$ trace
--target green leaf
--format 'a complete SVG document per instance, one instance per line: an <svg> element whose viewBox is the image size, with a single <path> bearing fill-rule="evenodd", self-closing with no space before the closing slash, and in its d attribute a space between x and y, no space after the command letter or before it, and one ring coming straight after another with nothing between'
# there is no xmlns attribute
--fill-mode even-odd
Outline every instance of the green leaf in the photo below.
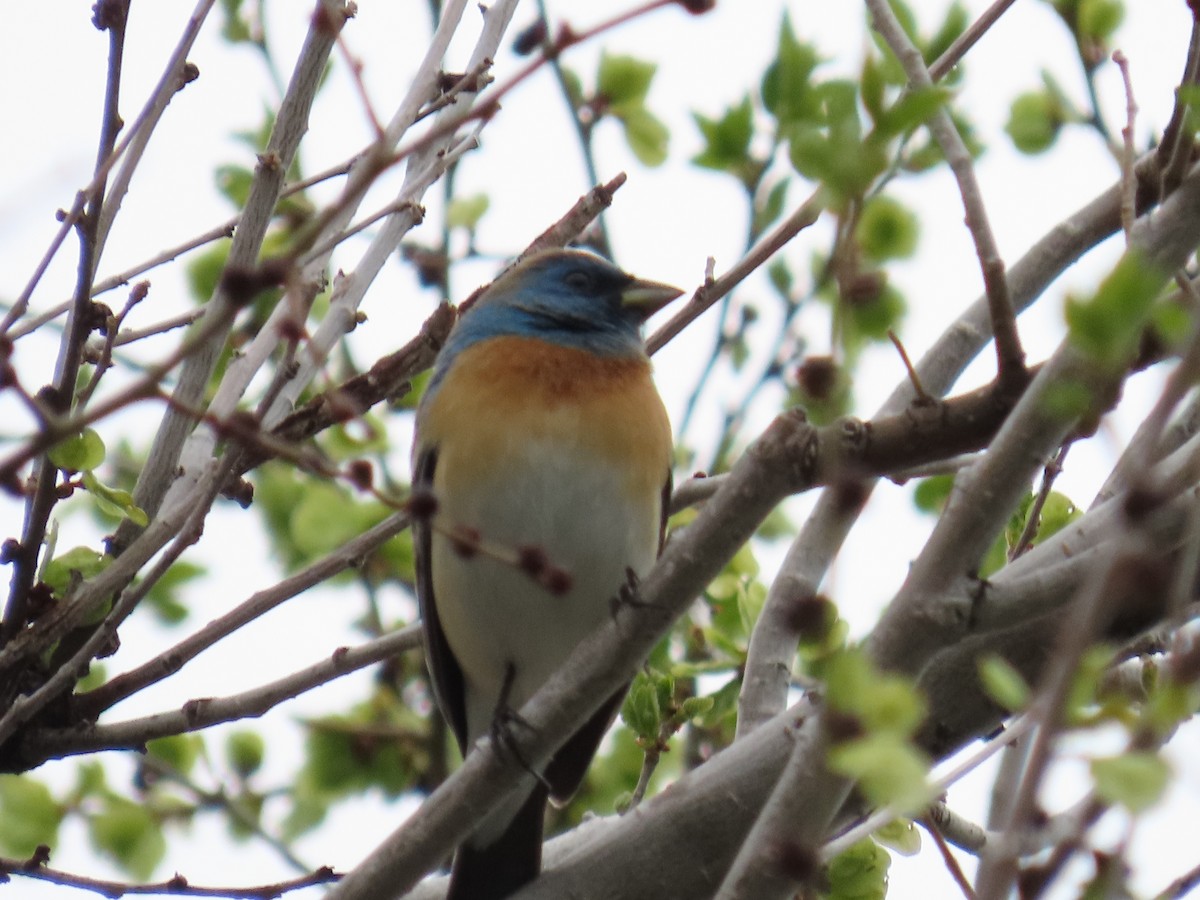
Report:
<svg viewBox="0 0 1200 900"><path fill-rule="evenodd" d="M716 699L712 695L701 697L688 697L681 703L678 715L681 720L686 722L708 716L716 706Z"/></svg>
<svg viewBox="0 0 1200 900"><path fill-rule="evenodd" d="M951 494L954 482L954 476L950 474L932 476L919 481L914 490L913 498L914 504L920 511L933 514L940 514Z"/></svg>
<svg viewBox="0 0 1200 900"><path fill-rule="evenodd" d="M215 242L207 249L192 257L186 266L186 274L192 299L198 304L207 302L214 294L227 260L231 243L230 239L222 239Z"/></svg>
<svg viewBox="0 0 1200 900"><path fill-rule="evenodd" d="M992 654L980 659L978 664L981 681L986 693L1003 708L1011 712L1024 709L1028 703L1031 695L1031 690L1024 678L1015 668L1000 656Z"/></svg>
<svg viewBox="0 0 1200 900"><path fill-rule="evenodd" d="M472 233L489 207L490 201L488 195L481 193L461 197L455 197L451 202L447 211L447 224L449 228L464 228Z"/></svg>
<svg viewBox="0 0 1200 900"><path fill-rule="evenodd" d="M842 304L844 339L848 349L854 349L866 341L888 341L888 333L897 331L906 311L907 305L902 294L890 284L885 284L875 297L856 298Z"/></svg>
<svg viewBox="0 0 1200 900"><path fill-rule="evenodd" d="M641 106L644 102L657 67L656 63L638 59L632 56L611 54L603 52L600 60L597 78L597 92L613 107L626 105Z"/></svg>
<svg viewBox="0 0 1200 900"><path fill-rule="evenodd" d="M129 491L109 487L98 480L92 472L85 472L82 478L83 486L93 497L101 513L118 521L126 518L140 527L145 527L148 523L148 515L133 502L133 495Z"/></svg>
<svg viewBox="0 0 1200 900"><path fill-rule="evenodd" d="M926 777L930 766L929 758L906 740L894 734L878 733L845 742L834 747L829 751L828 762L832 771L855 780L872 805L890 806L903 814L916 813L928 804L935 794Z"/></svg>
<svg viewBox="0 0 1200 900"><path fill-rule="evenodd" d="M811 91L812 73L820 61L815 49L810 45L799 42L791 25L790 18L785 12L781 25L775 60L768 67L763 77L761 89L764 106L783 126L813 118L820 108Z"/></svg>
<svg viewBox="0 0 1200 900"><path fill-rule="evenodd" d="M752 225L755 234L761 234L783 214L789 182L783 179L773 186L762 199L756 197L754 205ZM770 265L774 266L776 261L785 266L781 256L776 256Z"/></svg>
<svg viewBox="0 0 1200 900"><path fill-rule="evenodd" d="M827 895L828 900L884 900L887 892L888 875L891 859L888 853L870 838L866 838L846 850L830 861L826 872L829 888Z"/></svg>
<svg viewBox="0 0 1200 900"><path fill-rule="evenodd" d="M1123 367L1134 355L1140 343L1142 330L1155 300L1165 281L1164 275L1135 252L1126 253L1089 300L1071 299L1067 300L1066 315L1070 340L1080 350L1100 363L1114 367Z"/></svg>
<svg viewBox="0 0 1200 900"><path fill-rule="evenodd" d="M1005 535L1001 534L995 540L980 562L977 573L977 577L983 580L994 574L1007 564L1009 545Z"/></svg>
<svg viewBox="0 0 1200 900"><path fill-rule="evenodd" d="M1080 660L1063 705L1067 720L1074 727L1094 722L1104 676L1114 657L1114 649L1104 644L1097 644L1087 649Z"/></svg>
<svg viewBox="0 0 1200 900"><path fill-rule="evenodd" d="M743 582L737 598L739 616L742 621L743 630L746 635L751 634L766 601L767 589L763 583L758 581Z"/></svg>
<svg viewBox="0 0 1200 900"><path fill-rule="evenodd" d="M1048 150L1055 142L1066 119L1060 103L1048 90L1024 92L1013 100L1005 130L1019 151L1032 155Z"/></svg>
<svg viewBox="0 0 1200 900"><path fill-rule="evenodd" d="M108 790L105 771L103 765L97 759L78 765L73 801L77 803L79 799L106 794Z"/></svg>
<svg viewBox="0 0 1200 900"><path fill-rule="evenodd" d="M183 586L207 574L207 570L200 565L182 560L174 563L149 591L146 600L160 622L170 625L179 623L187 617L189 610L180 598L180 591Z"/></svg>
<svg viewBox="0 0 1200 900"><path fill-rule="evenodd" d="M966 29L970 22L970 15L962 3L955 0L948 10L938 30L924 45L923 52L926 59L932 61L941 56L950 46Z"/></svg>
<svg viewBox="0 0 1200 900"><path fill-rule="evenodd" d="M669 132L666 126L644 107L639 106L622 110L618 115L624 129L626 140L635 156L646 166L653 167L660 165L666 160L668 154Z"/></svg>
<svg viewBox="0 0 1200 900"><path fill-rule="evenodd" d="M1082 513L1067 496L1056 491L1052 491L1047 497L1042 509L1034 540L1034 544L1042 542L1081 517Z"/></svg>
<svg viewBox="0 0 1200 900"><path fill-rule="evenodd" d="M1090 767L1098 796L1106 801L1123 806L1131 812L1140 813L1155 805L1160 799L1171 777L1170 766L1154 752L1134 751L1119 756L1092 760Z"/></svg>
<svg viewBox="0 0 1200 900"><path fill-rule="evenodd" d="M827 701L832 708L856 716L869 733L885 733L903 739L914 733L926 714L926 705L922 696L906 678L898 675L879 673L862 649L854 648L838 653L828 660L824 675Z"/></svg>
<svg viewBox="0 0 1200 900"><path fill-rule="evenodd" d="M107 679L107 670L103 663L93 661L89 664L87 673L76 682L74 690L76 694L83 694L95 689L105 683Z"/></svg>
<svg viewBox="0 0 1200 900"><path fill-rule="evenodd" d="M635 678L622 706L621 713L622 721L643 741L652 743L657 741L662 721L662 711L659 700L659 692L655 679L640 671Z"/></svg>
<svg viewBox="0 0 1200 900"><path fill-rule="evenodd" d="M76 576L85 580L104 570L112 561L112 557L88 547L78 546L58 555L46 565L42 580L60 597L65 595Z"/></svg>
<svg viewBox="0 0 1200 900"><path fill-rule="evenodd" d="M216 186L219 192L236 208L243 208L248 200L254 176L252 171L240 165L227 164L217 167L215 174Z"/></svg>
<svg viewBox="0 0 1200 900"><path fill-rule="evenodd" d="M242 0L222 0L220 5L224 18L221 33L223 38L230 43L250 42L252 38L252 33L247 23L241 16L240 10L242 5Z"/></svg>
<svg viewBox="0 0 1200 900"><path fill-rule="evenodd" d="M875 119L877 135L882 138L894 137L914 129L923 124L945 105L952 93L947 89L937 86L907 91L889 108L879 114Z"/></svg>
<svg viewBox="0 0 1200 900"><path fill-rule="evenodd" d="M24 858L30 857L39 845L53 846L57 841L58 828L66 811L55 801L48 788L39 781L25 775L0 775L0 846L6 855Z"/></svg>
<svg viewBox="0 0 1200 900"><path fill-rule="evenodd" d="M85 428L81 433L60 442L49 450L48 457L55 466L70 471L89 471L102 464L105 458L105 445L97 432L90 428Z"/></svg>
<svg viewBox="0 0 1200 900"><path fill-rule="evenodd" d="M198 759L204 751L203 739L194 733L185 735L174 735L151 740L146 745L147 753L152 757L161 761L174 770L184 775L189 774Z"/></svg>
<svg viewBox="0 0 1200 900"><path fill-rule="evenodd" d="M1114 34L1124 18L1124 4L1119 0L1081 0L1077 10L1077 35L1082 40L1105 44Z"/></svg>
<svg viewBox="0 0 1200 900"><path fill-rule="evenodd" d="M260 769L265 757L265 742L262 736L256 732L245 730L239 730L231 733L226 740L225 751L229 765L240 778L245 779Z"/></svg>
<svg viewBox="0 0 1200 900"><path fill-rule="evenodd" d="M906 206L888 196L878 195L869 200L864 206L857 227L857 235L860 247L868 260L878 263L893 259L910 258L917 248L919 232L919 222L916 215Z"/></svg>
<svg viewBox="0 0 1200 900"><path fill-rule="evenodd" d="M750 97L746 96L738 105L729 107L720 119L712 119L695 112L693 118L705 140L705 149L692 160L694 164L706 168L739 173L744 170L749 159L750 144L753 134L753 107Z"/></svg>
<svg viewBox="0 0 1200 900"><path fill-rule="evenodd" d="M920 832L913 821L901 818L894 820L873 833L874 839L885 846L890 848L904 856L914 856L920 851L922 843Z"/></svg>
<svg viewBox="0 0 1200 900"><path fill-rule="evenodd" d="M89 819L89 835L93 846L98 852L112 860L139 880L148 880L166 853L166 842L160 826L147 807L120 797L109 797L106 808Z"/></svg>

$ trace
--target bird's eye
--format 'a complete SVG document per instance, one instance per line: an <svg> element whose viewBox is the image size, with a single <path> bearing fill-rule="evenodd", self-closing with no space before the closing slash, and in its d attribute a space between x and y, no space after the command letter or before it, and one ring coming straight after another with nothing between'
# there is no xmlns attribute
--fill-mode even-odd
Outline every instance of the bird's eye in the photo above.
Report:
<svg viewBox="0 0 1200 900"><path fill-rule="evenodd" d="M590 273L580 270L572 270L565 277L565 282L567 286L576 291L587 294L591 294L595 292L596 286L596 280Z"/></svg>

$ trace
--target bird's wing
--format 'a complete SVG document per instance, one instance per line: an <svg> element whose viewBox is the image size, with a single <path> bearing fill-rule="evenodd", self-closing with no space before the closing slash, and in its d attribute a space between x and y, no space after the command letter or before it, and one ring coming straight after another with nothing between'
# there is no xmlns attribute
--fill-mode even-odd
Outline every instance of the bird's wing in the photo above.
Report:
<svg viewBox="0 0 1200 900"><path fill-rule="evenodd" d="M428 517L416 519L413 523L417 592L424 628L426 655L435 694L438 704L453 730L461 751L465 756L468 740L463 673L450 648L438 618L431 566L431 550L432 528ZM437 462L436 447L424 448L418 453L414 469L413 490L433 493L434 473Z"/></svg>

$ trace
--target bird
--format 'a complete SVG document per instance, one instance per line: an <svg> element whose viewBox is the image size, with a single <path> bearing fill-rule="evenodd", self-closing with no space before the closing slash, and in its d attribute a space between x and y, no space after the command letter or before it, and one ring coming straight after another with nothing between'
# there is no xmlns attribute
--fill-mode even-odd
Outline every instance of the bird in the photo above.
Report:
<svg viewBox="0 0 1200 900"><path fill-rule="evenodd" d="M431 510L414 518L416 585L425 634L425 652L435 698L463 754L527 701L569 657L579 642L612 615L613 602L650 569L662 549L672 478L672 429L639 331L649 316L683 293L676 287L634 277L598 255L577 248L535 252L496 279L460 317L439 354L416 415L412 460L414 496L429 497ZM448 895L451 900L491 900L506 897L539 875L546 799L562 804L577 790L629 684L603 702L588 722L548 759L522 760L528 769L523 790L484 819L455 852Z"/></svg>

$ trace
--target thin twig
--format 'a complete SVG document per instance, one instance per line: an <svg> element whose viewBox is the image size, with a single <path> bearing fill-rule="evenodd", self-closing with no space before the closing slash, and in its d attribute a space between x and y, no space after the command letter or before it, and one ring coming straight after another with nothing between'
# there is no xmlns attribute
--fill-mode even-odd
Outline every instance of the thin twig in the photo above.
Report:
<svg viewBox="0 0 1200 900"><path fill-rule="evenodd" d="M945 109L939 109L929 118L928 127L956 178L966 215L966 222L980 263L994 336L999 376L1006 383L1021 385L1026 381L1025 356L1017 330L1015 309L1010 295L1004 263L992 232L971 156L951 117ZM903 66L911 88L921 90L931 88L934 82L918 49L906 33L886 0L867 0L873 25L885 39Z"/></svg>
<svg viewBox="0 0 1200 900"><path fill-rule="evenodd" d="M121 700L176 673L191 660L237 630L288 600L359 562L408 526L408 515L396 513L302 570L267 589L257 592L229 612L213 620L199 630L143 664L111 679L99 687L75 698L76 710L83 718L92 719Z"/></svg>
<svg viewBox="0 0 1200 900"><path fill-rule="evenodd" d="M97 194L112 168L143 129L156 119L152 114L153 110L166 103L177 91L187 58L205 19L217 0L197 0L197 4L180 39L167 62L162 76L141 114L128 129L87 186L78 192L72 206L63 216L58 230L23 290L0 324L0 335L5 335L16 321L24 316L33 292L67 236L83 214L87 203Z"/></svg>
<svg viewBox="0 0 1200 900"><path fill-rule="evenodd" d="M949 873L967 900L975 900L975 893L951 850L936 821L931 816L926 816L917 820L933 838L937 848Z"/></svg>
<svg viewBox="0 0 1200 900"><path fill-rule="evenodd" d="M60 340L52 389L42 393L53 413L60 414L70 411L74 404L77 378L86 341L97 322L91 299L92 285L101 247L100 220L104 212L107 165L122 125L119 109L119 99L129 1L101 5L96 6L95 25L109 33L109 50L103 108L92 192L76 225L80 246L75 288L65 328ZM57 501L58 468L46 457L41 457L35 464L32 475L33 491L26 499L25 518L20 540L10 556L13 568L10 590L0 625L0 646L27 625L29 604L28 600L50 516ZM18 311L19 299L10 314Z"/></svg>
<svg viewBox="0 0 1200 900"><path fill-rule="evenodd" d="M979 16L929 67L930 78L936 83L946 76L962 59L979 40L1013 4L1016 0L995 0L992 5Z"/></svg>
<svg viewBox="0 0 1200 900"><path fill-rule="evenodd" d="M1031 546L1040 526L1041 513L1051 493L1054 482L1063 470L1063 464L1070 447L1070 442L1063 445L1053 459L1044 467L1041 486L1037 495L1027 511L1025 524L1019 538L1008 553L1008 558L1010 562L1020 556Z"/></svg>
<svg viewBox="0 0 1200 900"><path fill-rule="evenodd" d="M769 259L801 231L815 223L823 209L819 190L812 195L786 219L756 245L740 260L719 278L706 280L684 307L647 339L648 352L654 354L686 327Z"/></svg>
<svg viewBox="0 0 1200 900"><path fill-rule="evenodd" d="M1126 102L1126 122L1122 129L1122 149L1120 160L1122 190L1121 213L1122 228L1128 245L1136 217L1136 199L1137 181L1134 171L1135 150L1134 143L1136 118L1138 110L1133 89L1128 58L1118 49L1112 55L1112 59L1120 71L1124 87Z"/></svg>
<svg viewBox="0 0 1200 900"><path fill-rule="evenodd" d="M418 623L351 648L339 647L322 661L284 677L238 694L217 698L199 698L188 701L181 708L134 719L90 726L56 729L40 729L28 734L23 747L24 759L44 760L49 758L117 749L135 749L156 738L188 733L222 723L261 716L278 705L345 675L421 646L421 627Z"/></svg>
<svg viewBox="0 0 1200 900"><path fill-rule="evenodd" d="M243 887L213 887L190 884L187 878L178 874L165 881L155 883L135 884L85 876L47 867L43 864L49 853L37 853L31 861L0 857L0 875L6 879L18 877L46 882L95 893L110 899L136 895L166 895L187 897L228 898L232 900L273 900L291 892L314 886L335 882L342 876L329 867L322 867L301 877L264 885Z"/></svg>

